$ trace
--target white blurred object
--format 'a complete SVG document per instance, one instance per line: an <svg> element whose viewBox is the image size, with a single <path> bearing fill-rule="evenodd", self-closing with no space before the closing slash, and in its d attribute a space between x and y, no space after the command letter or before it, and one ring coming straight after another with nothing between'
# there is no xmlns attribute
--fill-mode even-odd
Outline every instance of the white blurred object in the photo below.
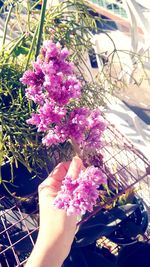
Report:
<svg viewBox="0 0 150 267"><path fill-rule="evenodd" d="M92 37L95 45L95 49L96 53L100 54L107 53L109 55L115 51L115 55L113 58L113 63L120 66L120 71L118 71L119 80L125 81L126 84L134 83L135 81L134 77L133 77L135 69L141 69L141 66L148 70L150 69L150 9L150 5L150 1L122 0L122 4L115 1L111 1L111 3L114 3L125 10L127 14L127 18L122 16L120 20L118 15L118 20L115 13L114 17L114 23L118 26L118 30L109 30L108 33L104 31ZM112 11L107 9L106 12L106 17L108 17L108 22L113 19ZM99 59L97 58L99 69L100 72L102 67L99 63ZM101 14L101 8L98 12ZM102 9L104 9L103 5ZM142 63L141 65L140 60Z"/></svg>
<svg viewBox="0 0 150 267"><path fill-rule="evenodd" d="M136 0L137 3L148 9L150 9L150 1L148 0Z"/></svg>
<svg viewBox="0 0 150 267"><path fill-rule="evenodd" d="M105 112L106 116L110 122L114 124L127 138L131 140L135 147L141 151L149 160L150 156L150 126L145 123L119 99L109 94L107 96L108 101L107 106L108 107Z"/></svg>
<svg viewBox="0 0 150 267"><path fill-rule="evenodd" d="M142 59L143 66L148 69L150 69L150 60L149 56L150 50L150 22L149 17L150 17L150 10L147 10L146 14L149 14L149 15L148 17L145 13L145 9L140 6L142 6L146 8L150 8L150 2L147 0L148 1L132 0L123 0L123 3L129 18L131 27L131 51L133 51L133 53L137 53L140 56L144 56ZM141 44L141 39L139 31L139 27L140 27L143 33L143 40Z"/></svg>

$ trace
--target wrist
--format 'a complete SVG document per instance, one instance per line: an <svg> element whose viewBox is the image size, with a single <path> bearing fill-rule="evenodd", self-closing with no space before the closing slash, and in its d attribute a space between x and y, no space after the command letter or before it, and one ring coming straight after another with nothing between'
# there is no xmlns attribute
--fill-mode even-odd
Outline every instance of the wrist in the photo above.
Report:
<svg viewBox="0 0 150 267"><path fill-rule="evenodd" d="M43 238L42 240L38 237L37 241L31 254L25 267L30 267L34 266L35 267L61 267L64 261L64 260L58 252L57 254L57 251L55 247L49 244L43 242Z"/></svg>
<svg viewBox="0 0 150 267"><path fill-rule="evenodd" d="M35 246L36 253L43 255L50 261L48 262L54 263L49 265L51 266L58 267L62 266L63 263L66 257L66 254L68 254L68 249L65 250L65 244L63 247L62 243L63 245L62 239L64 238L60 236L60 240L59 238L54 238L52 234L48 233L47 235L44 235L42 231L39 231L39 233ZM48 264L47 267L49 267Z"/></svg>

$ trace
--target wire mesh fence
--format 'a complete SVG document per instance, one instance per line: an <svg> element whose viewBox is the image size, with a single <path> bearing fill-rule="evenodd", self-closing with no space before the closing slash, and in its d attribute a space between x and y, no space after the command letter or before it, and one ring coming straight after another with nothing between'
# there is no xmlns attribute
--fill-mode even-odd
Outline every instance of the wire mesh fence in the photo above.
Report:
<svg viewBox="0 0 150 267"><path fill-rule="evenodd" d="M35 192L34 198L30 198L26 201L19 200L12 196L1 196L0 201L0 266L4 267L7 266L11 267L16 266L24 266L24 265L34 246L38 232L38 222L39 218L38 213L38 197ZM143 202L149 213L150 205L150 166L148 160L137 150L133 146L128 139L125 138L114 126L109 124L109 126L105 133L103 140L103 146L101 152L103 156L103 162L107 168L105 168L106 175L113 182L118 184L119 191L116 191L111 201L131 188L134 187L135 192L139 195ZM150 236L149 226L145 236L148 240ZM107 246L107 242L103 238L101 243ZM117 245L114 245L112 250L116 251Z"/></svg>

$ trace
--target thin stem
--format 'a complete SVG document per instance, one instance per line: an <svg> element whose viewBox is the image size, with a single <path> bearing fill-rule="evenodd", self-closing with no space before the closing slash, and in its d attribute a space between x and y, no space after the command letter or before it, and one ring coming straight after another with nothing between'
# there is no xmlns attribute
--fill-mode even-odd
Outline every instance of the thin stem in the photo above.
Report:
<svg viewBox="0 0 150 267"><path fill-rule="evenodd" d="M74 150L75 154L81 158L82 158L81 153L82 155L81 150L79 147L79 146L73 138L71 138L70 141Z"/></svg>
<svg viewBox="0 0 150 267"><path fill-rule="evenodd" d="M28 28L28 32L30 32L30 0L27 0L27 20L28 24L27 22Z"/></svg>
<svg viewBox="0 0 150 267"><path fill-rule="evenodd" d="M37 44L36 48L35 59L36 59L39 53L41 41L42 34L43 30L45 15L46 10L47 0L43 0L43 2L41 12L40 21L38 31Z"/></svg>
<svg viewBox="0 0 150 267"><path fill-rule="evenodd" d="M26 36L26 33L24 33L18 40L15 44L11 49L8 56L10 56L13 52L15 49L19 44Z"/></svg>
<svg viewBox="0 0 150 267"><path fill-rule="evenodd" d="M31 56L33 50L36 40L36 38L38 30L38 25L37 27L34 34L30 48L28 55L27 62L26 61L25 71L27 69Z"/></svg>
<svg viewBox="0 0 150 267"><path fill-rule="evenodd" d="M12 3L9 10L5 24L4 28L4 32L2 42L2 48L3 48L5 43L7 30L8 24L11 14L14 4L13 6L13 1Z"/></svg>
<svg viewBox="0 0 150 267"><path fill-rule="evenodd" d="M39 3L40 5L41 0L38 1L34 4L33 5L31 8L31 12Z"/></svg>

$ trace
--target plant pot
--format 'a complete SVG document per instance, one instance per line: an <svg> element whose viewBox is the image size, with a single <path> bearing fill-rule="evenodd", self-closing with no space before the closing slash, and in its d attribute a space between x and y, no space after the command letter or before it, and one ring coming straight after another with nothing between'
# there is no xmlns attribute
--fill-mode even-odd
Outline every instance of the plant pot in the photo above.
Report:
<svg viewBox="0 0 150 267"><path fill-rule="evenodd" d="M0 185L0 195L10 196L11 195L22 197L29 195L36 191L38 186L39 185L41 181L39 178L35 177L34 178L35 174L33 172L29 172L25 166L19 162L18 161L18 166L17 168L15 164L12 165L13 171L13 179L12 181L11 167L10 163L5 163L7 164L3 165L1 169L3 183Z"/></svg>
<svg viewBox="0 0 150 267"><path fill-rule="evenodd" d="M0 196L4 195L7 196L13 195L18 197L22 197L29 196L36 192L37 192L38 186L48 175L52 170L54 166L53 162L52 161L48 161L46 157L45 162L46 160L47 169L43 167L44 168L37 166L39 165L34 165L34 167L31 166L32 171L29 171L26 166L25 166L20 162L18 160L18 167L14 162L12 165L8 162L4 164L1 168L2 180L2 182L0 186Z"/></svg>
<svg viewBox="0 0 150 267"><path fill-rule="evenodd" d="M117 258L117 266L120 267L127 267L125 266L132 267L134 266L139 267L145 267L149 266L150 258L150 243L146 242L138 242L134 244L127 246L126 246L121 249Z"/></svg>
<svg viewBox="0 0 150 267"><path fill-rule="evenodd" d="M80 248L72 248L69 255L65 261L63 265L63 267L94 267L115 267L115 255L112 259L113 255L110 256L110 254L112 253L106 252L109 253L109 256L104 253L103 254L103 250L97 247L95 242L94 244Z"/></svg>
<svg viewBox="0 0 150 267"><path fill-rule="evenodd" d="M117 229L108 236L107 237L113 242L119 245L128 245L133 244L137 242L137 236L139 235L143 235L145 232L147 228L148 224L148 214L145 206L140 198L134 197L133 204L137 204L138 206L136 210L128 217L123 220L117 227Z"/></svg>
<svg viewBox="0 0 150 267"><path fill-rule="evenodd" d="M35 212L36 209L37 211L38 196L37 191L38 193L38 187L41 182L45 179L52 170L54 167L54 163L52 160L48 160L48 158L45 153L45 161L42 157L42 153L41 152L41 157L43 162L46 162L46 168L43 167L43 168L38 165L31 166L32 171L29 171L26 166L24 166L21 162L17 162L18 166L14 163L11 164L8 162L1 166L1 171L2 181L0 185L0 197L5 196L5 200L3 201L3 205L4 209L8 209L13 206L16 206L16 208L20 208L22 212L29 213Z"/></svg>
<svg viewBox="0 0 150 267"><path fill-rule="evenodd" d="M29 172L25 166L19 162L18 163L18 167L16 167L14 163L13 165L13 169L14 177L12 183L11 180L11 167L9 163L6 163L6 164L2 166L1 171L3 179L4 180L0 186L0 196L5 196L5 200L3 201L3 205L4 209L8 209L15 205L17 210L18 206L19 207L21 211L29 214L34 212L37 210L38 202L38 195L37 193L39 184L46 178L47 178L48 174L44 169L42 171L40 168L39 176L36 176L34 172ZM49 168L49 173L51 172L53 168L51 164L51 168Z"/></svg>

